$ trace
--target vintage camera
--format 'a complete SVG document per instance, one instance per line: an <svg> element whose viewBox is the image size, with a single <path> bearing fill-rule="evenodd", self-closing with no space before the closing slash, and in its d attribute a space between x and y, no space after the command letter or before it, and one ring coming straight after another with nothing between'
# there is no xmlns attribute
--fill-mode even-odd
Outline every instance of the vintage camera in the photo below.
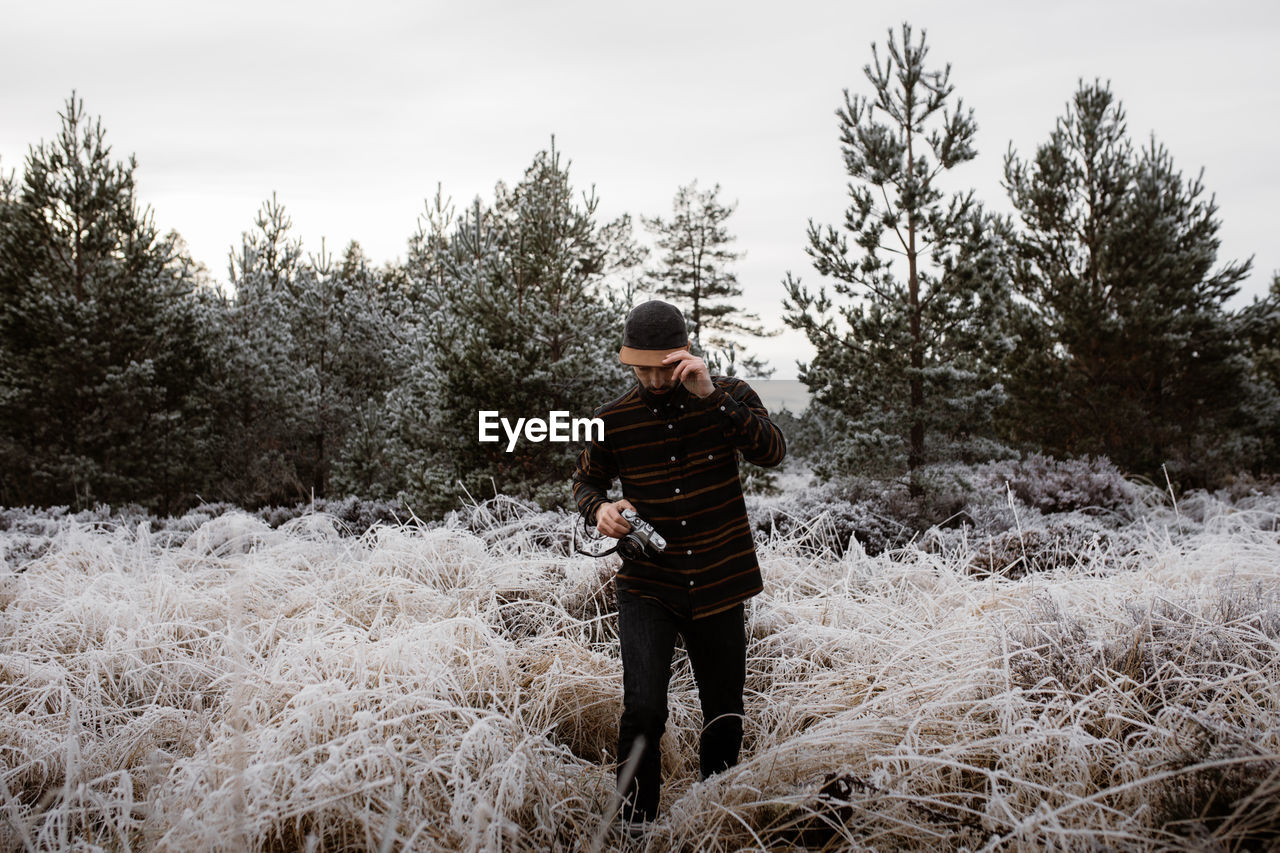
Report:
<svg viewBox="0 0 1280 853"><path fill-rule="evenodd" d="M653 526L642 518L632 509L623 509L621 515L631 526L631 530L618 540L617 550L624 557L634 559L656 556L664 551L667 545L665 538L657 532Z"/></svg>

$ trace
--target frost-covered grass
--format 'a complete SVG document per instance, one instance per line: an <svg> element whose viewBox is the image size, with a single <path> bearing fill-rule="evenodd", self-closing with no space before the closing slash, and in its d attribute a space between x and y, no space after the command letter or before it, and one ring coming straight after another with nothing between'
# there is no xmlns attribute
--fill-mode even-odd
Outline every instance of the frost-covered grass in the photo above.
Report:
<svg viewBox="0 0 1280 853"><path fill-rule="evenodd" d="M706 782L696 782L697 699L687 662L679 651L672 682L663 816L643 842L600 833L611 790L622 675L607 577L613 563L568 554L569 519L497 500L435 528L383 526L350 537L324 514L299 517L274 530L261 518L233 512L202 520L178 537L138 524L58 522L47 546L25 550L0 576L0 844L4 849L311 850L591 850L596 845L654 850L825 849L1084 849L1188 846L1229 849L1275 845L1280 818L1280 498L1261 494L1233 502L1201 494L1168 506L1138 502L1126 512L1046 518L1009 500L1010 518L982 533L952 529L870 557L857 543L832 543L827 521L808 518L760 547L767 590L750 604L746 735L741 765Z"/></svg>

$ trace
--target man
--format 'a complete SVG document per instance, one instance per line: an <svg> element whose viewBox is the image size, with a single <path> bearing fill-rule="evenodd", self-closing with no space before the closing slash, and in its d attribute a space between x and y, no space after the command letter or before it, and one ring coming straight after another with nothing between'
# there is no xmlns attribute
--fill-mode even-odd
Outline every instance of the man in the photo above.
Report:
<svg viewBox="0 0 1280 853"><path fill-rule="evenodd" d="M637 737L644 736L636 773L623 793L623 817L633 832L657 815L661 783L660 741L667 719L667 690L676 634L683 637L698 688L703 720L700 742L701 778L735 765L741 745L745 664L744 602L763 589L738 472L737 455L764 467L782 462L786 441L749 385L740 379L711 376L704 360L691 354L684 318L675 306L656 300L637 305L627 317L619 359L633 368L639 384L594 413L604 421L604 440L590 441L581 454L573 480L574 497L585 521L609 537L622 537L632 528L620 513L629 508L654 527L668 543L662 552L624 558L616 577L620 638L624 677L624 700L618 735L619 783ZM615 477L621 481L623 500L610 501L606 495Z"/></svg>

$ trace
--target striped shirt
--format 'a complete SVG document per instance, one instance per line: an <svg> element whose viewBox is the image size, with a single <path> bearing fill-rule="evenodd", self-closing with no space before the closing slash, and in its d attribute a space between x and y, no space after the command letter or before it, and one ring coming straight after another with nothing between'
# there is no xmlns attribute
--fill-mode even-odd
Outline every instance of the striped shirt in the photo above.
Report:
<svg viewBox="0 0 1280 853"><path fill-rule="evenodd" d="M650 559L624 559L616 577L618 589L657 600L676 613L698 618L724 611L762 591L762 582L738 472L737 455L760 466L777 466L785 455L785 439L748 383L735 378L713 377L713 393L701 399L679 384L666 394L653 394L638 384L594 413L605 422L603 441L589 441L580 455L573 479L574 497L586 523L594 525L597 508L609 501L606 493L616 477L621 481L623 495L668 543L664 552Z"/></svg>

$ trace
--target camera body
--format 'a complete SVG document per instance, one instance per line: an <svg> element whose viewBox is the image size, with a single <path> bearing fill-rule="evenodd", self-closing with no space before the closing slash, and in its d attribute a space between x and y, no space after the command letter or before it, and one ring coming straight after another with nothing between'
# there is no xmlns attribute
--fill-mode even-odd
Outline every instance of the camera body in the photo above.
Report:
<svg viewBox="0 0 1280 853"><path fill-rule="evenodd" d="M664 551L667 545L665 538L658 533L652 525L643 519L632 509L623 509L621 515L631 526L631 530L619 539L617 549L622 556L633 559L656 556Z"/></svg>

